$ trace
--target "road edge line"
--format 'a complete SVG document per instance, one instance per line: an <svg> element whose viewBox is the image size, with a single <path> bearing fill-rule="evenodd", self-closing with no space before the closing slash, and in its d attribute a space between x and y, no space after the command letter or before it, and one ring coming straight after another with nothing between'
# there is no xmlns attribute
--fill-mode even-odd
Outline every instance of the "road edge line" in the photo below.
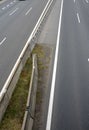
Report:
<svg viewBox="0 0 89 130"><path fill-rule="evenodd" d="M61 2L61 8L59 20L58 34L57 37L57 42L55 55L54 64L53 70L52 81L50 94L49 105L48 110L47 121L46 126L46 130L51 130L51 126L52 116L53 105L54 97L55 85L56 75L57 67L58 57L59 43L60 39L61 25L62 18L63 4L63 0Z"/></svg>

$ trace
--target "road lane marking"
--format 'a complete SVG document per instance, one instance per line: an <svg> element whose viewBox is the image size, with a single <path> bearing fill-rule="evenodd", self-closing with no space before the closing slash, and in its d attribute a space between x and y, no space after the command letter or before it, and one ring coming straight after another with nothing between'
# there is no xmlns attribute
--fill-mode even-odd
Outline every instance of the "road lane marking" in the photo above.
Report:
<svg viewBox="0 0 89 130"><path fill-rule="evenodd" d="M7 7L3 7L2 10L5 10L6 8Z"/></svg>
<svg viewBox="0 0 89 130"><path fill-rule="evenodd" d="M28 15L32 9L32 6L26 13L25 15Z"/></svg>
<svg viewBox="0 0 89 130"><path fill-rule="evenodd" d="M75 4L75 0L74 0L74 2Z"/></svg>
<svg viewBox="0 0 89 130"><path fill-rule="evenodd" d="M0 46L1 45L5 42L6 38L6 37L0 42Z"/></svg>
<svg viewBox="0 0 89 130"><path fill-rule="evenodd" d="M11 6L9 5L8 3L7 7Z"/></svg>
<svg viewBox="0 0 89 130"><path fill-rule="evenodd" d="M16 8L13 12L9 14L10 16L14 14L19 8Z"/></svg>
<svg viewBox="0 0 89 130"><path fill-rule="evenodd" d="M57 42L55 54L54 65L53 70L52 81L50 95L49 104L48 111L47 122L46 126L46 130L51 130L51 126L52 116L53 106L54 96L55 86L56 78L57 66L58 58L59 46L60 38L61 26L62 18L63 4L63 0L61 2L61 8L60 13L59 24L58 31Z"/></svg>
<svg viewBox="0 0 89 130"><path fill-rule="evenodd" d="M89 1L88 0L84 0L87 2L85 3L89 3Z"/></svg>
<svg viewBox="0 0 89 130"><path fill-rule="evenodd" d="M88 57L88 61L89 63L89 59Z"/></svg>
<svg viewBox="0 0 89 130"><path fill-rule="evenodd" d="M11 6L13 3L14 2L10 2Z"/></svg>
<svg viewBox="0 0 89 130"><path fill-rule="evenodd" d="M16 1L17 0L12 1L15 3Z"/></svg>
<svg viewBox="0 0 89 130"><path fill-rule="evenodd" d="M78 12L77 15L78 21L80 24L80 18Z"/></svg>

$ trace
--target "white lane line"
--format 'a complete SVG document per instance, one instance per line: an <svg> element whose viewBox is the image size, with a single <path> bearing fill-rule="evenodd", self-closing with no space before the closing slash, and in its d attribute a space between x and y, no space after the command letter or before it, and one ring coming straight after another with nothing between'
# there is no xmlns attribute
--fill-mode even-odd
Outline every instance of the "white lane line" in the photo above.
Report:
<svg viewBox="0 0 89 130"><path fill-rule="evenodd" d="M17 0L12 1L15 3L16 1Z"/></svg>
<svg viewBox="0 0 89 130"><path fill-rule="evenodd" d="M14 2L10 2L11 6L13 3Z"/></svg>
<svg viewBox="0 0 89 130"><path fill-rule="evenodd" d="M5 10L6 8L7 7L3 7L2 10Z"/></svg>
<svg viewBox="0 0 89 130"><path fill-rule="evenodd" d="M80 18L78 12L77 15L78 21L80 24Z"/></svg>
<svg viewBox="0 0 89 130"><path fill-rule="evenodd" d="M60 38L61 26L62 18L63 4L63 0L62 0L61 5L60 15L59 22L58 32L57 41L56 49L55 54L54 66L53 71L52 81L51 88L50 96L49 103L48 114L47 119L46 130L51 130L51 124L52 118L53 104L54 98L55 84L56 78L57 66L58 58L59 46Z"/></svg>
<svg viewBox="0 0 89 130"><path fill-rule="evenodd" d="M9 5L8 3L7 7L11 6Z"/></svg>
<svg viewBox="0 0 89 130"><path fill-rule="evenodd" d="M85 3L89 3L89 1L88 0L84 0L87 2Z"/></svg>
<svg viewBox="0 0 89 130"><path fill-rule="evenodd" d="M10 16L14 14L19 8L16 8L13 12L9 14Z"/></svg>
<svg viewBox="0 0 89 130"><path fill-rule="evenodd" d="M0 46L1 45L5 42L6 38L6 37L0 42Z"/></svg>
<svg viewBox="0 0 89 130"><path fill-rule="evenodd" d="M32 6L26 13L25 15L28 15L32 9Z"/></svg>
<svg viewBox="0 0 89 130"><path fill-rule="evenodd" d="M74 2L75 4L75 0L74 0Z"/></svg>

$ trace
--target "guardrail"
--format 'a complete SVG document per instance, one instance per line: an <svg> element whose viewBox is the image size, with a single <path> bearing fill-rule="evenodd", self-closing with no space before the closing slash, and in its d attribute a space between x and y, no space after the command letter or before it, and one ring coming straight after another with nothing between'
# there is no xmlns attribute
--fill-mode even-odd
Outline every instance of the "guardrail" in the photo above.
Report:
<svg viewBox="0 0 89 130"><path fill-rule="evenodd" d="M34 117L35 110L36 98L37 85L38 81L38 73L37 62L37 58L35 53L32 57L33 61L32 69L31 82L30 80L29 90L27 103L26 107L27 105L26 109L27 108L25 113L23 121L22 128L21 130L31 130L33 125Z"/></svg>
<svg viewBox="0 0 89 130"><path fill-rule="evenodd" d="M10 99L14 90L20 74L23 67L26 61L33 49L35 45L34 43L36 42L34 40L37 33L44 19L47 14L48 10L50 9L52 4L54 0L48 0L48 1L38 21L31 34L22 51L15 64L10 74L3 87L0 93L0 122L2 118L4 113L5 113L5 111L8 105Z"/></svg>

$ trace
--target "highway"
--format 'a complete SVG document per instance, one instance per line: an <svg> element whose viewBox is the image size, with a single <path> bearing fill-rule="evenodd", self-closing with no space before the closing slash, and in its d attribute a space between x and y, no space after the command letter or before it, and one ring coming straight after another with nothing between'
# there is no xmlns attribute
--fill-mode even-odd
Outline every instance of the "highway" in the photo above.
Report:
<svg viewBox="0 0 89 130"><path fill-rule="evenodd" d="M48 1L49 0L27 0L23 1L15 0L6 0L4 3L0 4L0 92L2 88L10 73L13 67L21 52L29 37L37 22L40 16Z"/></svg>
<svg viewBox="0 0 89 130"><path fill-rule="evenodd" d="M46 130L89 130L89 0L61 0L62 2L61 6L58 35L57 41L57 45L56 49L54 67L53 76L50 96L48 114L47 121Z"/></svg>

